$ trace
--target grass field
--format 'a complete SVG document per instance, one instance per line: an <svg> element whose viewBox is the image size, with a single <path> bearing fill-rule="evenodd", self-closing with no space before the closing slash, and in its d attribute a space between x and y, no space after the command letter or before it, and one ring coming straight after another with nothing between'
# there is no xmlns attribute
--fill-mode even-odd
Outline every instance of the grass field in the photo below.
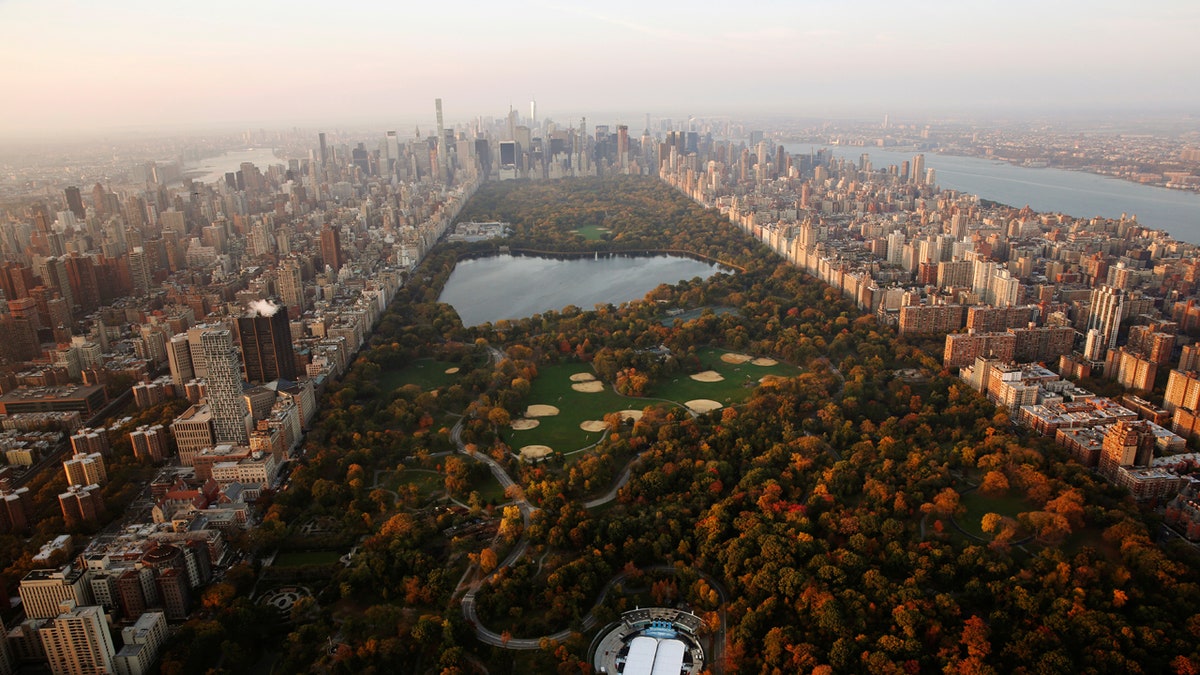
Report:
<svg viewBox="0 0 1200 675"><path fill-rule="evenodd" d="M668 316L662 319L660 323L665 326L673 326L675 321L685 322L694 319L698 318L707 310L712 310L715 315L721 315L738 312L736 308L719 306L714 307L702 307L686 311L681 314L674 316Z"/></svg>
<svg viewBox="0 0 1200 675"><path fill-rule="evenodd" d="M604 235L610 233L609 228L595 225L588 225L573 231L588 241L597 241L603 239Z"/></svg>
<svg viewBox="0 0 1200 675"><path fill-rule="evenodd" d="M960 502L966 509L966 513L956 517L956 521L964 530L982 538L989 539L993 536L982 531L981 522L984 515L990 512L1015 519L1017 514L1031 510L1031 505L1021 496L1012 494L995 498L984 496L976 489L961 496Z"/></svg>
<svg viewBox="0 0 1200 675"><path fill-rule="evenodd" d="M652 383L647 398L626 397L617 394L609 387L598 393L585 393L572 390L570 376L577 373L592 373L588 364L565 364L542 367L532 386L527 403L553 405L561 411L558 415L538 418L539 424L535 429L517 431L509 429L505 433L505 439L515 452L525 445L545 445L561 452L568 453L588 446L600 440L605 432L584 432L579 426L582 421L602 420L606 414L626 409L640 410L652 405L672 405L654 399L667 399L681 405L692 399L712 399L727 405L741 402L748 398L754 387L744 385L748 381L757 387L758 379L766 375L788 377L798 375L800 370L787 364L762 367L749 364L730 364L719 360L724 350L708 348L698 352L704 367L721 373L726 379L715 383L698 382L683 374L667 382Z"/></svg>
<svg viewBox="0 0 1200 675"><path fill-rule="evenodd" d="M273 563L276 567L297 567L317 565L325 565L337 563L343 553L336 551L306 551L302 552L280 552Z"/></svg>
<svg viewBox="0 0 1200 675"><path fill-rule="evenodd" d="M579 426L581 422L589 420L602 420L606 414L626 409L640 410L656 403L642 398L620 396L607 387L602 392L586 393L575 391L571 386L570 376L577 373L592 373L588 364L561 364L541 367L527 400L529 404L543 404L555 406L561 411L559 415L537 418L540 425L533 429L519 431L510 429L505 432L506 440L515 452L525 445L545 445L561 452L569 452L591 445L603 437L604 432L584 432Z"/></svg>
<svg viewBox="0 0 1200 675"><path fill-rule="evenodd" d="M504 490L489 471L472 478L467 492L468 496L471 491L475 491L479 493L480 497L485 503L490 502L501 503L505 501ZM460 501L466 501L465 496L459 497Z"/></svg>
<svg viewBox="0 0 1200 675"><path fill-rule="evenodd" d="M416 486L422 498L427 499L435 491L444 489L444 479L442 475L433 471L418 469L407 469L399 472L393 471L381 472L379 483L382 488L395 491L401 486L411 484Z"/></svg>
<svg viewBox="0 0 1200 675"><path fill-rule="evenodd" d="M711 399L726 405L737 404L747 399L762 377L769 375L792 378L801 372L797 367L782 363L772 366L757 366L750 363L732 364L722 361L720 357L728 351L714 348L706 348L697 352L704 369L719 372L725 379L719 382L709 383L696 381L683 374L669 381L652 383L648 396L668 399L682 403L695 399Z"/></svg>
<svg viewBox="0 0 1200 675"><path fill-rule="evenodd" d="M427 391L452 384L458 379L459 373L449 374L444 371L458 366L458 364L430 359L421 359L402 369L383 372L380 377L379 386L381 391L387 393L405 385L414 384Z"/></svg>

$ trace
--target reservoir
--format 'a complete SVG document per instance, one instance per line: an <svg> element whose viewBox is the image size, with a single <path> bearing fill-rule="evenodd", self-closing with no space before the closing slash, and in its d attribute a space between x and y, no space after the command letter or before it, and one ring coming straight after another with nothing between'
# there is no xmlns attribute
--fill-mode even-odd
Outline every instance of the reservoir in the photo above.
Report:
<svg viewBox="0 0 1200 675"><path fill-rule="evenodd" d="M1179 240L1200 244L1200 194L1134 183L1120 179L1064 169L1027 167L974 157L964 157L924 152L926 167L935 169L937 184L944 189L956 190L1019 208L1028 205L1038 212L1058 212L1081 218L1101 217L1118 218L1123 214L1136 215L1140 223L1148 227L1166 231ZM833 146L834 156L856 162L863 153L869 154L873 169L878 170L912 160L918 151L899 151L868 147ZM784 144L789 153L806 154L818 147L802 144Z"/></svg>
<svg viewBox="0 0 1200 675"><path fill-rule="evenodd" d="M573 305L588 311L598 304L614 304L640 299L660 284L672 284L697 277L707 278L723 270L717 265L679 256L627 256L602 254L598 257L562 259L526 256L501 255L458 262L438 300L453 306L467 327L505 319L516 319Z"/></svg>
<svg viewBox="0 0 1200 675"><path fill-rule="evenodd" d="M220 155L193 162L188 162L184 168L184 176L205 184L213 183L223 179L225 173L239 171L242 163L247 162L254 164L259 170L265 173L268 167L275 164L286 165L288 160L278 158L270 148L251 148L243 150L228 151Z"/></svg>

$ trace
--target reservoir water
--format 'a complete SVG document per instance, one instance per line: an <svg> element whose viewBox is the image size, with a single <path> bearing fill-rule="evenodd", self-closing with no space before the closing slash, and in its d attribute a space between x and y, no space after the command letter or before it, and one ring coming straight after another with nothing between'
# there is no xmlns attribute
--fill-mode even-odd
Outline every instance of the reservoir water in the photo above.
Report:
<svg viewBox="0 0 1200 675"><path fill-rule="evenodd" d="M697 277L707 278L723 270L717 265L678 256L602 256L598 257L563 259L506 255L459 261L447 282L438 301L453 305L466 327L506 319L516 319L572 305L587 310L598 304L615 304L640 299L660 284L672 284Z"/></svg>
<svg viewBox="0 0 1200 675"><path fill-rule="evenodd" d="M926 167L935 169L937 183L940 187L978 195L982 198L1017 207L1028 205L1036 211L1064 213L1076 217L1120 217L1122 213L1137 216L1139 222L1150 228L1164 230L1179 240L1200 244L1200 194L1134 183L1119 179L1063 169L1026 167L981 158L955 156L924 152ZM868 154L875 170L912 160L917 151L898 151L867 147L833 146L831 151L839 158L855 161L864 153ZM804 154L823 146L799 144L784 144L789 153Z"/></svg>
<svg viewBox="0 0 1200 675"><path fill-rule="evenodd" d="M251 148L243 150L228 151L220 155L193 162L188 162L184 168L184 175L200 182L208 184L222 180L225 173L239 171L242 163L247 162L254 164L259 170L265 173L269 166L277 164L286 165L287 160L278 158L270 148Z"/></svg>

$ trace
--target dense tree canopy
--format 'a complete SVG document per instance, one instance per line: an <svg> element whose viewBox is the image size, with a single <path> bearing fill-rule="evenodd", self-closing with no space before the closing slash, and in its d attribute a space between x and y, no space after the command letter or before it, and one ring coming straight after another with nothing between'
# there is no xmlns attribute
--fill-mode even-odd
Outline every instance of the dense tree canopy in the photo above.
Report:
<svg viewBox="0 0 1200 675"><path fill-rule="evenodd" d="M463 218L507 220L515 225L511 246L545 250L676 248L738 264L746 271L656 289L643 301L586 310L571 308L467 330L436 298L457 257L484 252L495 244L440 246L422 263L345 379L329 391L304 465L266 513L264 545L295 542L298 526L318 516L334 520L358 553L318 592L319 613L289 633L277 671L469 673L485 662L491 672L579 672L590 634L533 652L502 652L477 643L456 602L475 575L496 570L475 596L480 620L507 637L535 637L578 626L616 574L672 565L680 574L645 580L646 597L728 617L724 672L1199 672L1200 580L1188 552L1158 545L1134 503L1044 441L1015 431L1006 414L943 372L937 360L856 311L852 305L655 180L620 178L486 185L466 208ZM703 416L652 408L635 424L607 418L608 434L594 450L572 461L522 465L497 433L525 403L540 366L562 362L588 363L604 381L649 395L668 374L698 371L697 347L713 345L787 361L801 368L800 376L762 384L741 405ZM536 510L525 528L516 505L486 504L471 487L491 474L470 456L449 454L457 414L469 452L495 457ZM462 365L460 383L432 392L410 387L381 391L379 375L430 355ZM434 497L453 497L466 507L440 508L410 487L373 488L367 477L401 466L438 472ZM588 510L583 501L605 492L630 460L637 466L611 506ZM665 308L735 308L667 322ZM573 231L587 224L609 228L603 242L586 241ZM612 617L628 601L616 592L596 611ZM509 567L499 563L522 540L529 549ZM698 571L706 572L729 593L726 606ZM646 350L661 344L672 350L668 359L647 358ZM900 378L898 369L917 369L924 378Z"/></svg>

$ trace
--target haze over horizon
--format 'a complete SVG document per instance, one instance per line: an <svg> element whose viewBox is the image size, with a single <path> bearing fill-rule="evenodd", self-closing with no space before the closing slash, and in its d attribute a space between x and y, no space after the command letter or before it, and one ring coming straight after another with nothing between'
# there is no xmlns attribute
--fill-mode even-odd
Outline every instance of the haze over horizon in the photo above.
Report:
<svg viewBox="0 0 1200 675"><path fill-rule="evenodd" d="M1200 4L1173 0L1136 5L1114 2L890 3L874 0L849 6L757 0L733 6L711 0L666 8L621 0L594 7L555 1L409 6L266 2L181 5L132 0L90 4L53 0L0 2L0 57L10 66L0 73L0 85L13 103L0 110L0 134L22 137L260 126L354 125L431 119L433 98L444 98L448 122L502 114L509 104L527 113L531 96L538 99L539 115L566 120L581 114L738 114L869 117L925 111L999 114L1091 111L1185 111L1200 107L1200 92L1191 86L1200 47L1192 34L1200 21Z"/></svg>

